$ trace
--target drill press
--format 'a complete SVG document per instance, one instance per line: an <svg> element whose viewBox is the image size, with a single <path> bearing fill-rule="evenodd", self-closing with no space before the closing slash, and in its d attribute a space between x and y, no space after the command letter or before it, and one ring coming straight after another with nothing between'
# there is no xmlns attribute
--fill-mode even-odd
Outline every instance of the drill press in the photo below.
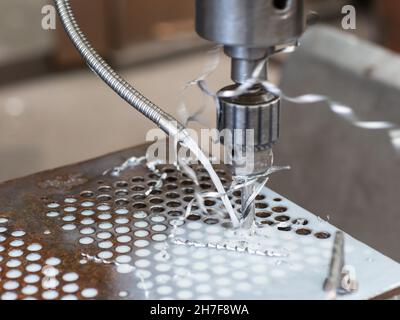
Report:
<svg viewBox="0 0 400 320"><path fill-rule="evenodd" d="M268 79L267 64L268 57L297 41L305 29L304 12L304 1L278 0L196 0L196 31L201 37L223 46L225 54L232 59L231 76L234 84L221 89L220 93L234 90L250 79L256 77L259 83ZM219 109L217 117L217 128L225 133L221 135L221 141L232 153L232 175L241 177L244 183L252 177L259 175L266 171L272 162L272 147L279 139L280 98L264 89L261 85L256 84L244 94L232 97L219 98ZM244 226L252 224L255 212L254 203L249 197L254 193L254 184L243 188L241 197L242 215ZM254 73L255 69L261 67L260 72Z"/></svg>

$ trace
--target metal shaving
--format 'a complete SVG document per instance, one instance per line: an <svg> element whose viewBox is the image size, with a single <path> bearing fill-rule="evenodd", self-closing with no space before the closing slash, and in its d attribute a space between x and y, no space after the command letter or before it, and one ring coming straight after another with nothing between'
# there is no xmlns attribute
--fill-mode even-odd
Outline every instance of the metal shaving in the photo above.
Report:
<svg viewBox="0 0 400 320"><path fill-rule="evenodd" d="M387 130L393 146L396 151L400 153L400 126L394 123L385 121L364 121L356 114L352 108L341 103L333 100L326 96L315 94L307 94L295 97L290 97L284 94L279 87L267 81L260 81L259 76L267 60L262 61L255 69L251 78L250 78L234 90L217 93L212 92L207 86L206 79L216 68L219 62L219 57L221 49L218 47L209 53L212 57L204 73L197 79L188 83L185 89L190 86L196 85L204 94L213 98L216 103L217 111L219 110L219 104L218 99L223 97L228 98L236 97L247 93L250 88L257 84L262 85L266 90L287 101L297 104L312 104L320 102L326 102L332 112L354 126L362 129L371 130ZM292 52L298 44L293 44L295 45L284 48L277 52ZM199 118L199 110L195 115L185 117L194 121ZM187 111L182 111L181 114L187 114ZM187 110L183 104L181 109ZM215 69L211 70L212 66Z"/></svg>
<svg viewBox="0 0 400 320"><path fill-rule="evenodd" d="M117 266L121 265L121 264L115 261L111 260L102 259L95 256L90 255L85 253L81 253L81 256L85 258L87 261L91 261L98 264L113 265Z"/></svg>
<svg viewBox="0 0 400 320"><path fill-rule="evenodd" d="M189 82L184 86L181 92L181 103L179 107L178 112L181 118L183 124L186 126L190 123L193 122L199 123L207 127L206 121L200 117L206 108L205 102L196 112L190 113L187 106L185 102L185 96L189 88L193 86L199 86L204 84L205 88L201 88L203 92L206 91L208 92L207 96L212 96L211 92L206 85L205 81L215 70L218 66L220 62L220 53L222 46L217 46L207 52L208 57L206 60L206 64L204 67L203 73L196 79Z"/></svg>
<svg viewBox="0 0 400 320"><path fill-rule="evenodd" d="M315 94L307 94L295 97L290 97L284 94L279 87L272 83L267 81L260 81L259 76L267 60L263 60L256 68L253 73L252 77L239 86L238 88L234 90L221 92L213 95L219 97L236 97L247 93L250 88L257 84L262 85L266 90L287 101L297 104L312 104L322 102L326 102L332 112L354 126L362 129L371 130L385 130L389 131L389 135L393 146L397 152L400 152L400 126L394 123L386 121L364 121L356 114L352 108L341 103L333 100L326 96ZM204 90L204 94L210 94L209 90ZM205 86L199 84L199 88L201 89Z"/></svg>
<svg viewBox="0 0 400 320"><path fill-rule="evenodd" d="M142 164L146 161L146 157L145 156L141 157L132 157L128 159L120 165L110 169L108 169L102 173L105 175L109 174L114 177L118 177L125 170L133 168Z"/></svg>
<svg viewBox="0 0 400 320"><path fill-rule="evenodd" d="M246 241L241 241L243 242L241 245L225 243L216 243L212 242L204 243L197 241L192 241L179 238L174 238L170 241L177 245L182 245L197 248L207 248L234 252L243 253L254 255L270 257L287 257L288 254L275 251L271 250L259 250L253 249L248 246Z"/></svg>

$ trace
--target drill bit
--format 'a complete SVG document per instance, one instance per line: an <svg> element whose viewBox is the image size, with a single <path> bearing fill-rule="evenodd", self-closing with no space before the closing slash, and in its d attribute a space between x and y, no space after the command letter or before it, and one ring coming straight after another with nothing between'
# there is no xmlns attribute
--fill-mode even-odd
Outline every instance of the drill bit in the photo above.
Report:
<svg viewBox="0 0 400 320"><path fill-rule="evenodd" d="M253 194L255 190L254 185L247 185L249 186L244 186L241 191L241 209L243 220L242 224L242 228L247 229L248 229L252 226L255 216L255 205L254 201L250 198ZM251 201L250 203L248 202Z"/></svg>

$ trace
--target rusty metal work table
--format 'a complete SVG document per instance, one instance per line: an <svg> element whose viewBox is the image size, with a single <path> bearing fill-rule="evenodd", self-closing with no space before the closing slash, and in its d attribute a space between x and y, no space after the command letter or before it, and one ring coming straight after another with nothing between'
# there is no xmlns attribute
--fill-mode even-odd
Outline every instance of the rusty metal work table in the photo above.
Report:
<svg viewBox="0 0 400 320"><path fill-rule="evenodd" d="M208 248L200 248L178 245L169 241L172 231L175 237L196 242L219 243L224 240L234 241L234 231L230 230L228 220L215 212L222 207L220 200L205 200L209 215L202 215L196 206L186 221L182 218L188 203L193 197L194 183L171 166L163 166L160 170L168 175L161 189L154 189L148 197L143 193L156 183L157 177L143 165L123 171L118 178L102 174L107 170L119 165L132 156L144 156L146 149L144 145L78 164L48 171L1 184L0 189L0 299L217 299L326 299L322 286L328 268L333 236L337 229L267 188L258 197L256 203L256 222L263 234L262 240L272 249L287 251L288 257L268 257ZM346 234L346 261L355 268L360 285L358 292L339 299L369 299L394 296L396 288L400 287L400 265L347 235ZM209 178L202 168L196 167L202 190L214 190ZM221 166L217 171L226 187L231 183L229 175ZM230 197L236 209L240 208L240 193L235 193Z"/></svg>

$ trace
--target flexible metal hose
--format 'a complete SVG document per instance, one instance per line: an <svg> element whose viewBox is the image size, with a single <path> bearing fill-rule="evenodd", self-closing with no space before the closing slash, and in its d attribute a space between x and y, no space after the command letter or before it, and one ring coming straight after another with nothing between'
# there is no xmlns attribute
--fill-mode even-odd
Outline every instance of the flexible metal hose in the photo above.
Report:
<svg viewBox="0 0 400 320"><path fill-rule="evenodd" d="M60 18L65 29L71 40L89 67L94 72L113 90L122 98L132 106L156 124L169 135L174 135L184 128L176 119L161 109L135 89L110 67L91 45L77 23L70 5L69 0L54 0Z"/></svg>

